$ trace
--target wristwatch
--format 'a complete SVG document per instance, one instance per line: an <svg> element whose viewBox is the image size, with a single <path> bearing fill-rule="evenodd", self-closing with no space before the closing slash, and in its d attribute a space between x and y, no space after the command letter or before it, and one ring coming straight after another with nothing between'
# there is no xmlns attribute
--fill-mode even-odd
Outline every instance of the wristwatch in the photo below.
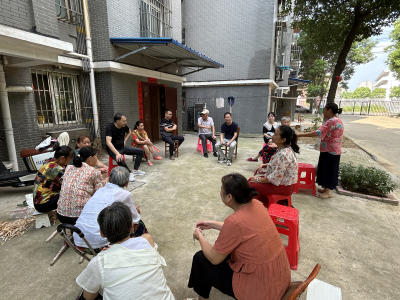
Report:
<svg viewBox="0 0 400 300"><path fill-rule="evenodd" d="M259 183L259 178L258 176L256 180L259 184L260 182Z"/></svg>

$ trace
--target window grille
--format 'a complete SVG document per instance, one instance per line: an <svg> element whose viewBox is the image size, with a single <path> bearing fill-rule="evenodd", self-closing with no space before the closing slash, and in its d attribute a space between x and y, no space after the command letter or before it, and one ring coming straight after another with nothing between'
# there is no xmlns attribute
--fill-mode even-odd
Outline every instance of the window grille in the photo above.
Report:
<svg viewBox="0 0 400 300"><path fill-rule="evenodd" d="M171 24L172 20L172 11L171 4L170 0L139 0L140 10L140 31L141 37L171 37L172 32L172 28Z"/></svg>
<svg viewBox="0 0 400 300"><path fill-rule="evenodd" d="M83 22L83 12L81 0L55 0L55 4L57 17L59 20L73 24L79 24Z"/></svg>
<svg viewBox="0 0 400 300"><path fill-rule="evenodd" d="M80 94L78 75L69 74L58 72L53 72L38 70L31 70L31 74L33 86L38 125L43 128L52 127L58 127L80 124L82 123L81 113Z"/></svg>

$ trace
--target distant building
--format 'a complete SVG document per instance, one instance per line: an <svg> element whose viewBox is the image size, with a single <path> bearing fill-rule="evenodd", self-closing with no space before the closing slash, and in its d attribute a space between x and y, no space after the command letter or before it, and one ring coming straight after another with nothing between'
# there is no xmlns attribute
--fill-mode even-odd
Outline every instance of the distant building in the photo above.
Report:
<svg viewBox="0 0 400 300"><path fill-rule="evenodd" d="M357 86L357 88L363 87L367 87L368 88L372 91L374 88L374 83L371 81L364 81L360 82Z"/></svg>
<svg viewBox="0 0 400 300"><path fill-rule="evenodd" d="M390 100L389 96L393 87L400 86L400 82L396 77L394 73L389 70L384 70L375 80L374 89L377 88L382 88L386 89L386 95L385 100Z"/></svg>

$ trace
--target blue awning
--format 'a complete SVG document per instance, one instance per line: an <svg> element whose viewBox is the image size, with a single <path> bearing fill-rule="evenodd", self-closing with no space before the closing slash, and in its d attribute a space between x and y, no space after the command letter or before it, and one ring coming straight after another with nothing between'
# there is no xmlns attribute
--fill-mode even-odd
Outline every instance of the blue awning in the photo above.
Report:
<svg viewBox="0 0 400 300"><path fill-rule="evenodd" d="M292 81L306 84L310 84L311 82L310 80L306 80L302 79L294 78L289 77L289 81Z"/></svg>
<svg viewBox="0 0 400 300"><path fill-rule="evenodd" d="M197 67L202 69L207 68L223 68L224 65L197 51L171 38L109 38L112 44L131 51L131 52L117 59L123 58L131 54L139 53L165 61L167 63L165 66L172 64L176 64L183 67ZM160 67L156 69L163 68Z"/></svg>

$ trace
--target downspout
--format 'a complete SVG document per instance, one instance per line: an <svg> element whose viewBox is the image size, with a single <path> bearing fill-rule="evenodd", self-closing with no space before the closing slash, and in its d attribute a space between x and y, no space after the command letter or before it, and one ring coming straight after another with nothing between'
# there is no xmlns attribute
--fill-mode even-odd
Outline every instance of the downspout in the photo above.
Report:
<svg viewBox="0 0 400 300"><path fill-rule="evenodd" d="M87 56L89 57L90 71L89 75L90 83L91 95L93 114L94 120L95 136L97 137L99 133L98 130L99 122L97 102L96 95L95 84L93 64L92 47L90 33L89 17L88 13L87 0L82 0L83 11L85 27L86 38Z"/></svg>
<svg viewBox="0 0 400 300"><path fill-rule="evenodd" d="M17 160L15 145L11 116L8 97L8 92L32 92L32 87L16 86L11 86L6 88L5 74L3 66L3 60L5 65L7 61L4 56L0 58L0 100L3 122L4 131L5 131L7 147L8 151L8 155L11 162L13 171L19 171Z"/></svg>

